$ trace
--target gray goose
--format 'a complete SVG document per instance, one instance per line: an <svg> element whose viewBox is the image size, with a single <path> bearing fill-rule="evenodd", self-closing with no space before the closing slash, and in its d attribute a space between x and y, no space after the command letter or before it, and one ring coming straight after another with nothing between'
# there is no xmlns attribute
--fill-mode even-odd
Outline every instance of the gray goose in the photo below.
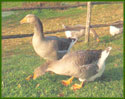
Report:
<svg viewBox="0 0 125 99"><path fill-rule="evenodd" d="M74 84L71 88L75 90L78 89L82 88L82 87L84 83L84 82L89 81L93 81L98 77L99 77L103 74L105 67L105 61L109 54L111 49L113 48L109 47L107 48L106 49L102 51L103 50L91 50L79 51L67 53L62 59L49 63L47 63L39 67L34 70L34 74L33 79L35 79L40 76L42 76L46 72L51 71L57 74L62 75L72 76L71 78L67 80L63 80L62 83L63 84L67 86L68 85L71 83L74 77L79 78L79 79L81 82L81 84Z"/></svg>
<svg viewBox="0 0 125 99"><path fill-rule="evenodd" d="M32 14L29 14L25 16L20 22L21 24L26 23L33 24L34 26L34 33L32 41L33 47L36 53L41 57L47 60L48 61L54 61L59 59L63 57L63 55L67 53L73 45L74 44L74 40L70 39L63 38L59 38L55 36L49 36L45 37L43 33L43 27L42 23L38 17Z"/></svg>
<svg viewBox="0 0 125 99"><path fill-rule="evenodd" d="M64 29L67 29L65 32L66 37L69 38L73 38L77 40L81 38L81 37L85 35L85 27L82 25L81 25L67 26L63 24L64 25L62 25ZM90 30L90 34L92 34L96 41L99 42L100 41L98 36L95 30L91 28Z"/></svg>
<svg viewBox="0 0 125 99"><path fill-rule="evenodd" d="M113 37L114 36L118 34L123 33L123 21L117 21L113 23L110 25L110 33Z"/></svg>

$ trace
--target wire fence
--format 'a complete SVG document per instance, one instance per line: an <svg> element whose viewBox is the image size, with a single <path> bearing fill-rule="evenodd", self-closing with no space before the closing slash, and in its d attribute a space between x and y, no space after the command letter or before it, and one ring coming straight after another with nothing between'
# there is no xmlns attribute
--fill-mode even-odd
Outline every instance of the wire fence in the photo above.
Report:
<svg viewBox="0 0 125 99"><path fill-rule="evenodd" d="M77 7L83 6L87 6L87 3L81 3L83 4L78 3L77 4L69 5L60 5L56 6L58 5L54 6L46 6L48 7L44 6L39 6L35 5L37 6L22 7L8 8L2 8L2 11L11 11L24 10L28 10L41 9L65 9ZM122 2L116 1L118 2L92 2L92 5L105 4L115 4L124 3Z"/></svg>
<svg viewBox="0 0 125 99"><path fill-rule="evenodd" d="M82 4L77 3L79 4L75 5L72 5L68 6L70 5L66 6L68 5L64 6L60 6L56 7L58 6L43 7L29 7L25 8L27 7L23 8L3 8L2 11L13 11L22 10L26 10L41 9L66 9L76 7L82 6L86 6L87 4L86 3ZM24 34L10 35L4 35L3 34L2 39L7 39L20 38L29 37L33 35L33 33L29 34ZM124 3L122 2L116 1L118 2L92 2L92 5L103 4L115 4ZM101 24L91 25L90 28L93 28L106 27L110 26L112 23L108 24ZM62 32L66 31L67 29L59 29L61 30L57 30L44 32L46 34L50 34ZM78 27L75 28L73 27L70 27L68 30L71 30L76 29L74 30L79 29L85 29L85 26L82 26Z"/></svg>

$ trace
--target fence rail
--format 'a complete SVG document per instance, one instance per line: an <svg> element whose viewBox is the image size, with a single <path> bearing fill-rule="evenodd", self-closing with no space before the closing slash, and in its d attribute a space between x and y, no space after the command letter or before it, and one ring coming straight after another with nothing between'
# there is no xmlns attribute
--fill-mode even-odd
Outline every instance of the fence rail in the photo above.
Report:
<svg viewBox="0 0 125 99"><path fill-rule="evenodd" d="M22 34L12 35L8 35L4 36L6 35L2 36L2 39L10 39L19 38L30 37L34 34L33 33L31 34ZM66 29L54 30L56 31L48 31L43 33L46 34L55 34L53 33L63 32L67 30L76 30L77 28L77 30L81 29L85 29L85 26L79 26L75 28L71 26L70 28ZM112 23L110 24L101 24L91 25L90 28L96 28L103 27L107 27L111 25L112 25ZM116 24L119 25L121 24Z"/></svg>
<svg viewBox="0 0 125 99"><path fill-rule="evenodd" d="M88 4L84 3L86 4L79 4L73 5L59 6L43 7L31 7L19 8L15 7L17 8L2 8L2 11L11 11L24 10L28 10L41 9L64 9L77 7L81 6L85 6ZM122 1L120 2L121 1L116 1L114 2L92 2L92 5L103 4L115 4L124 3Z"/></svg>
<svg viewBox="0 0 125 99"><path fill-rule="evenodd" d="M58 7L57 6L53 7L37 7L23 8L3 8L2 11L13 11L22 10L26 10L41 9L64 9L74 7L85 6L88 4L86 3L84 4L72 5L68 6L70 5L66 6L62 6ZM31 34L24 34L10 35L4 35L3 34L2 39L8 39L19 38L30 37L34 34L33 33ZM115 4L124 3L121 1L116 1L114 2L92 2L92 5L103 4ZM98 24L96 25L91 25L90 28L94 28L105 27L112 25L110 24ZM68 29L59 29L61 30L49 31L45 32L45 34L50 34L54 33L63 32L67 30ZM83 26L77 27L75 28L71 26L68 30L84 29L85 29L85 26L81 27Z"/></svg>

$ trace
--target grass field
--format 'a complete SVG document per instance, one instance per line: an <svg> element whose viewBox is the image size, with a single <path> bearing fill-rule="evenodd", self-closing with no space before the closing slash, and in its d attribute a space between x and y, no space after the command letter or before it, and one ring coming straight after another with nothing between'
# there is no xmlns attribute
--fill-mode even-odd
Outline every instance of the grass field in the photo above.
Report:
<svg viewBox="0 0 125 99"><path fill-rule="evenodd" d="M92 38L89 46L82 42L76 44L72 49L72 51L76 50L95 49L104 49L109 46L113 48L106 62L106 68L104 73L102 77L97 79L93 82L87 82L84 87L79 90L74 91L69 88L75 83L79 83L78 79L74 79L72 84L66 87L61 84L61 80L64 80L70 78L67 76L62 76L54 74L47 73L43 76L35 80L26 81L25 78L33 73L34 69L44 63L46 61L37 56L33 49L31 42L32 37L2 40L2 97L123 97L123 34L115 36L117 37L112 38L109 33L109 27L103 27L101 28L97 28L95 29L99 36L101 41L98 43ZM62 28L62 24L70 25L81 24L85 24L86 20L86 7L80 7L78 8L73 8L65 10L46 10L38 11L40 10L28 11L16 11L15 14L2 18L2 35L6 35L23 34L33 33L33 27L28 24L20 25L19 22L26 14L31 13L35 14L42 20L44 27L44 31L48 31L60 29ZM120 20L123 20L123 8L122 4L114 4L112 5L99 5L93 6L92 11L92 24L98 24L109 23ZM50 35L55 35L61 37L65 37L64 33L52 34ZM80 39L84 39L84 37Z"/></svg>

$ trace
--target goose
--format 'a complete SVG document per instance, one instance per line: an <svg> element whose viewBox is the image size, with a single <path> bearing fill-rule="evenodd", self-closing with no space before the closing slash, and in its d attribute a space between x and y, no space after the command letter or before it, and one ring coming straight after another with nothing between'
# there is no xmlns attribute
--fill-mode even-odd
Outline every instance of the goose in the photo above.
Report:
<svg viewBox="0 0 125 99"><path fill-rule="evenodd" d="M60 75L73 76L70 79L66 80L62 80L62 84L67 86L68 85L71 83L74 78L74 77L79 78L79 80L82 82L79 84L75 84L71 87L74 91L75 90L82 88L82 87L86 81L94 81L94 80L102 75L105 69L105 62L109 54L112 47L108 47L104 50L100 50L102 49L96 50L90 50L78 51L67 53L62 59L54 61L54 62L45 63L44 65L37 67L34 71L33 78L34 80L40 76L44 75L46 72L50 71Z"/></svg>
<svg viewBox="0 0 125 99"><path fill-rule="evenodd" d="M117 34L123 33L123 21L117 21L113 23L110 25L110 30L109 30L111 35L114 36Z"/></svg>
<svg viewBox="0 0 125 99"><path fill-rule="evenodd" d="M32 44L35 51L38 55L48 61L53 61L57 60L61 58L71 49L75 42L73 39L61 38L59 38L55 36L46 36L45 38L43 31L43 27L42 23L38 17L33 14L29 14L25 16L20 22L21 24L26 23L33 24L34 26L34 32L32 40Z"/></svg>
<svg viewBox="0 0 125 99"><path fill-rule="evenodd" d="M73 38L77 40L81 38L81 37L85 35L85 27L82 25L81 25L67 26L63 24L62 26L64 29L68 29L65 31L65 34L67 38ZM96 41L99 42L100 41L98 36L95 30L94 29L90 29L90 34L92 34ZM81 30L81 28L82 28L82 29Z"/></svg>

